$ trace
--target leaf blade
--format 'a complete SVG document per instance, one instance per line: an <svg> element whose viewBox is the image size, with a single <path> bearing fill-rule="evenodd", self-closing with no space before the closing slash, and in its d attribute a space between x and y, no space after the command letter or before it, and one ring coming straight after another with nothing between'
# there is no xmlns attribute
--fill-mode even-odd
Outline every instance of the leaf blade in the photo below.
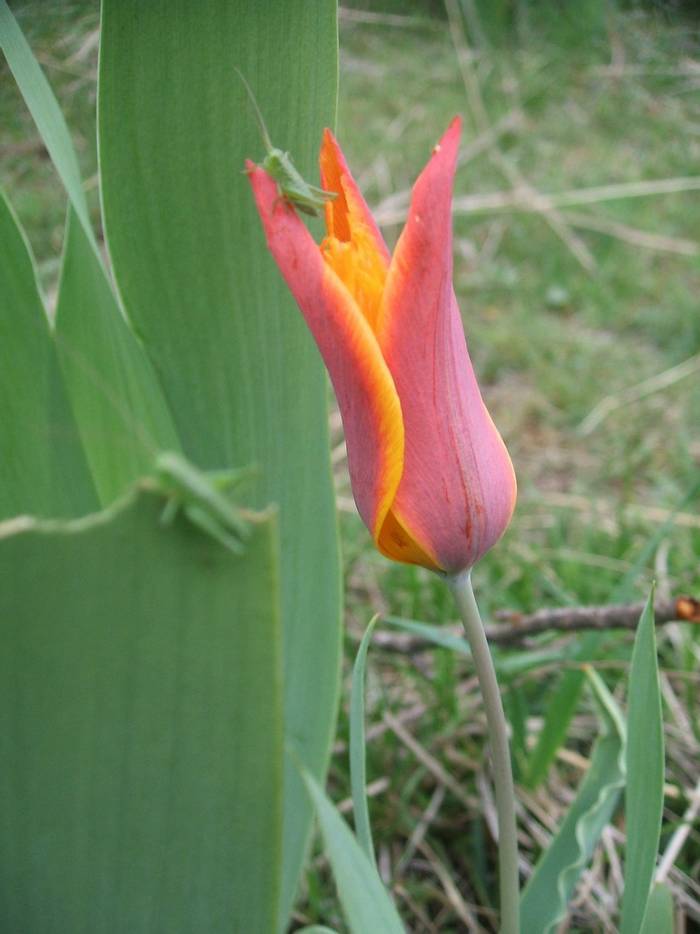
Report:
<svg viewBox="0 0 700 934"><path fill-rule="evenodd" d="M0 518L26 513L48 517L79 515L96 507L97 501L84 454L63 385L48 322L36 279L33 259L25 237L8 201L0 189L0 405L3 415L0 421Z"/></svg>
<svg viewBox="0 0 700 934"><path fill-rule="evenodd" d="M98 252L90 220L76 153L65 120L51 88L5 0L0 0L0 43L12 72L72 203L78 217L93 248Z"/></svg>
<svg viewBox="0 0 700 934"><path fill-rule="evenodd" d="M254 521L245 556L238 558L180 517L164 529L162 496L141 490L100 514L72 522L32 522L16 532L0 526L0 615L3 631L0 696L0 900L7 929L62 934L67 931L146 934L156 928L179 934L195 930L223 934L236 930L270 934L275 931L282 827L282 684L275 520L271 514Z"/></svg>
<svg viewBox="0 0 700 934"><path fill-rule="evenodd" d="M652 887L640 934L674 934L674 910L673 895L669 886L663 882L658 882Z"/></svg>
<svg viewBox="0 0 700 934"><path fill-rule="evenodd" d="M365 712L365 673L368 649L374 629L379 617L375 616L370 622L364 634L357 652L353 668L351 689L350 708L350 771L355 831L360 845L372 865L376 868L376 864L367 802L366 783Z"/></svg>
<svg viewBox="0 0 700 934"><path fill-rule="evenodd" d="M382 934L404 934L404 929L396 910L371 862L319 784L308 771L302 769L301 773L319 820L327 854L332 866L338 892L352 934L366 934L370 931L382 932Z"/></svg>
<svg viewBox="0 0 700 934"><path fill-rule="evenodd" d="M181 447L171 415L151 364L122 315L101 263L76 219L73 209L69 207L58 294L54 334L64 378L101 504L106 507L140 477L151 469L156 455L161 450L179 451Z"/></svg>
<svg viewBox="0 0 700 934"><path fill-rule="evenodd" d="M5 1L0 0L0 42L18 85L68 195L69 206L55 325L53 332L66 385L101 505L108 505L145 471L159 449L179 450L180 446L154 370L123 316L109 280L91 226L76 153L65 120L50 85Z"/></svg>
<svg viewBox="0 0 700 934"><path fill-rule="evenodd" d="M622 905L621 934L633 934L641 930L651 890L661 828L664 796L664 747L662 713L656 646L652 587L649 597L640 619L635 639L629 676L627 767L627 785L625 793L626 844L625 881Z"/></svg>
<svg viewBox="0 0 700 934"><path fill-rule="evenodd" d="M337 31L335 3L288 0L273 7L236 0L152 0L104 0L98 102L99 147L106 237L120 294L160 378L186 455L205 470L252 463L260 471L253 504L277 503L280 510L287 731L300 748L306 765L320 778L327 767L337 704L340 663L340 584L336 522L330 471L325 377L312 340L267 251L245 177L241 173L245 158L260 153L259 132L233 65L240 67L252 86L274 140L291 151L303 177L312 176L323 125L333 126L337 85ZM287 766L285 781L285 858L281 918L289 911L309 836L312 811L297 771Z"/></svg>

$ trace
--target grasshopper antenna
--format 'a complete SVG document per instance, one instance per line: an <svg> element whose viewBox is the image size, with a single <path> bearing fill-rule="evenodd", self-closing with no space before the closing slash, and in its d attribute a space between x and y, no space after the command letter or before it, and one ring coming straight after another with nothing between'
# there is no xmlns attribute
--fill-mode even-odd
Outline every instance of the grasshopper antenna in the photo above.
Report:
<svg viewBox="0 0 700 934"><path fill-rule="evenodd" d="M269 153L273 148L269 134L256 99L248 82L238 67L234 66L235 70L243 83L255 113L256 118L263 140L264 146Z"/></svg>

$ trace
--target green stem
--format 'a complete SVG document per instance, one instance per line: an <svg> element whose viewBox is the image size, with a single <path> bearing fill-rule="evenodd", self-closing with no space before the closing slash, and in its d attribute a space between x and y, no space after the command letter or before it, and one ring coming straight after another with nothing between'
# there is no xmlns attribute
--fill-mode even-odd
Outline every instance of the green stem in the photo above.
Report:
<svg viewBox="0 0 700 934"><path fill-rule="evenodd" d="M458 608L470 647L484 702L490 741L499 832L498 844L500 883L501 934L520 934L518 860L515 800L506 721L492 658L471 584L470 571L447 577Z"/></svg>

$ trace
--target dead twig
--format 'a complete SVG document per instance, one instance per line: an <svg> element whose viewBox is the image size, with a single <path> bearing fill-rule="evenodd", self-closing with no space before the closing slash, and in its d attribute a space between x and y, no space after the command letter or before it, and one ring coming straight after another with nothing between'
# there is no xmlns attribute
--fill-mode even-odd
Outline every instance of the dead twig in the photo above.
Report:
<svg viewBox="0 0 700 934"><path fill-rule="evenodd" d="M567 633L589 630L636 629L644 603L582 607L545 608L528 615L512 611L500 611L495 617L504 621L498 624L485 626L487 637L491 643L504 645L518 643L532 636L551 631ZM680 621L700 623L700 600L690 596L680 596L669 600L657 600L654 608L656 625ZM375 643L387 648L408 652L418 651L433 646L432 642L424 637L403 633L389 633L379 631L374 636ZM444 630L458 636L463 634L460 626L446 626Z"/></svg>
<svg viewBox="0 0 700 934"><path fill-rule="evenodd" d="M479 810L479 800L466 793L461 786L443 767L403 726L398 719L387 710L383 718L384 722L397 737L414 755L439 783L448 789L464 806L468 812Z"/></svg>
<svg viewBox="0 0 700 934"><path fill-rule="evenodd" d="M577 510L591 520L600 521L619 515L626 521L639 521L665 523L669 522L678 527L700 529L700 516L690 513L636 503L629 503L619 508L611 501L603 499L593 499L575 494L554 491L543 493L537 505ZM615 530L618 526L614 524L610 527Z"/></svg>
<svg viewBox="0 0 700 934"><path fill-rule="evenodd" d="M693 256L700 254L700 242L648 232L607 218L575 212L564 212L561 216L570 224L575 227L594 231L643 248L663 252L670 252L678 255Z"/></svg>
<svg viewBox="0 0 700 934"><path fill-rule="evenodd" d="M496 614L497 618L509 622L507 626L501 625L487 627L488 639L502 644L553 629L562 632L569 632L583 630L636 629L644 603L580 607L547 608L525 615L509 611L503 611ZM660 600L655 603L654 612L657 626L674 621L700 622L700 601L690 596L680 596L670 600Z"/></svg>
<svg viewBox="0 0 700 934"><path fill-rule="evenodd" d="M339 6L339 18L344 22L387 26L393 28L415 28L423 30L428 28L439 29L439 24L427 17L413 16L401 14L380 13Z"/></svg>
<svg viewBox="0 0 700 934"><path fill-rule="evenodd" d="M585 244L565 220L557 209L532 186L515 164L502 153L495 137L489 147L493 160L515 191L530 204L531 210L539 214L562 241L585 270L590 273L596 268L595 259ZM445 0L450 32L465 90L469 107L475 126L481 135L487 134L492 126L483 98L477 73L474 67L475 53L471 49L456 0Z"/></svg>
<svg viewBox="0 0 700 934"><path fill-rule="evenodd" d="M677 193L700 190L700 176L681 177L610 184L541 195L554 207L567 208L609 201ZM454 202L454 214L467 214L503 210L532 211L533 207L527 198L523 197L521 192L515 190L457 197Z"/></svg>
<svg viewBox="0 0 700 934"><path fill-rule="evenodd" d="M443 889L448 902L455 913L464 924L467 930L476 934L480 934L483 930L475 915L467 904L456 885L449 871L433 849L426 841L422 840L418 844L417 849L423 854L430 864Z"/></svg>
<svg viewBox="0 0 700 934"><path fill-rule="evenodd" d="M540 194L550 207L567 208L610 201L700 190L700 176L681 177L621 183ZM542 205L533 205L528 193L517 189L455 197L453 204L454 215L465 215L498 211L525 212L542 211ZM405 220L406 210L380 210L376 211L376 219L381 224L394 224Z"/></svg>
<svg viewBox="0 0 700 934"><path fill-rule="evenodd" d="M684 815L681 823L674 832L659 863L656 874L656 882L662 882L666 880L676 861L700 813L700 780L691 796L691 802Z"/></svg>
<svg viewBox="0 0 700 934"><path fill-rule="evenodd" d="M593 432L607 416L611 412L628 404L638 401L665 389L675 384L700 370L700 354L697 354L674 366L616 394L609 395L599 402L580 424L578 431L582 436L586 436Z"/></svg>

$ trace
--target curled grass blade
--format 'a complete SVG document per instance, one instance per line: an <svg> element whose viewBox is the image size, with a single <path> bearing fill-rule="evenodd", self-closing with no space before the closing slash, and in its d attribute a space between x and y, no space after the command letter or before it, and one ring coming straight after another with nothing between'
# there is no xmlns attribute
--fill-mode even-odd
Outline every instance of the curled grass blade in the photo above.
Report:
<svg viewBox="0 0 700 934"><path fill-rule="evenodd" d="M602 832L611 819L624 785L625 728L621 713L602 680L591 668L585 671L599 707L601 731L591 754L590 765L576 797L559 829L540 859L521 896L521 923L523 931L551 934L566 916L567 906L577 882L589 861Z"/></svg>
<svg viewBox="0 0 700 934"><path fill-rule="evenodd" d="M365 673L368 649L375 626L379 617L375 616L369 623L359 646L353 668L350 705L350 771L355 831L360 845L372 864L376 866L367 801L366 788L365 708Z"/></svg>

